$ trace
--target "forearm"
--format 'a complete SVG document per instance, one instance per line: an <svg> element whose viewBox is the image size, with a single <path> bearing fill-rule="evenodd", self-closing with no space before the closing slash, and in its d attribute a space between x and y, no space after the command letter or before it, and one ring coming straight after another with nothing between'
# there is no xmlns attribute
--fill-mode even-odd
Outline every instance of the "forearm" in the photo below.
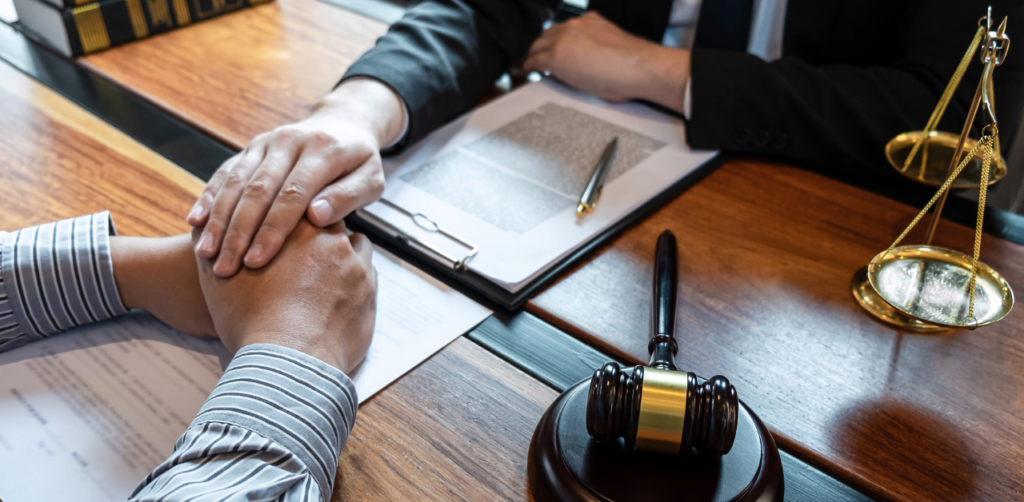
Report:
<svg viewBox="0 0 1024 502"><path fill-rule="evenodd" d="M688 143L695 148L727 150L731 152L778 156L808 167L874 176L891 173L883 152L886 142L897 134L923 128L938 99L957 60L926 59L916 54L887 66L861 67L849 65L816 66L794 58L786 58L769 63L749 54L708 51L693 51L692 108L687 131ZM1021 72L1003 74L1005 87L997 88L1000 123L1006 122L1010 134L1019 120L1022 103ZM969 73L947 109L939 129L960 131L977 80Z"/></svg>
<svg viewBox="0 0 1024 502"><path fill-rule="evenodd" d="M416 141L474 104L491 88L496 80L525 54L531 43L540 33L543 23L559 4L561 0L517 0L498 2L483 0L455 0L449 2L423 1L413 5L377 44L348 69L343 81L356 76L372 77L388 84L401 98L409 109L410 119L408 134L401 144Z"/></svg>
<svg viewBox="0 0 1024 502"><path fill-rule="evenodd" d="M684 113L685 94L690 74L690 51L681 49L670 48L654 44L650 44L646 51L638 55L633 65L632 72L635 79L632 87L636 90L633 99L639 99L658 104L682 114Z"/></svg>
<svg viewBox="0 0 1024 502"><path fill-rule="evenodd" d="M255 344L240 349L215 389L185 434L179 439L171 456L142 481L130 501L161 501L193 500L206 495L243 500L330 500L338 458L343 449L355 420L358 400L352 382L339 370L303 353L275 345Z"/></svg>
<svg viewBox="0 0 1024 502"><path fill-rule="evenodd" d="M315 106L313 116L326 115L336 117L344 117L348 120L358 123L376 138L379 149L397 142L401 133L407 129L406 114L401 98L385 83L373 78L353 78L342 83Z"/></svg>
<svg viewBox="0 0 1024 502"><path fill-rule="evenodd" d="M886 68L860 68L849 66L815 67L794 58L768 63L752 55L711 51L695 51L693 55L692 110L687 134L689 144L696 148L720 149L741 153L778 155L799 162L815 164L828 162L834 168L850 171L887 165L882 151L886 141L898 133L923 126L941 91L942 82L936 77L926 78L908 71ZM947 113L952 116L958 107L954 104Z"/></svg>
<svg viewBox="0 0 1024 502"><path fill-rule="evenodd" d="M197 336L216 337L198 280L198 271L190 234L159 238L127 237L117 236L109 238L114 275L120 296L126 308L147 310L176 329Z"/></svg>

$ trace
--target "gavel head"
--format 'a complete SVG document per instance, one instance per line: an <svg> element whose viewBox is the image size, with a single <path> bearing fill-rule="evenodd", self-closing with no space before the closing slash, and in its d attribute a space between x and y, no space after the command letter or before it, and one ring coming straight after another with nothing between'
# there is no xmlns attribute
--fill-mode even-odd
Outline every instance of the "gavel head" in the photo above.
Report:
<svg viewBox="0 0 1024 502"><path fill-rule="evenodd" d="M664 370L636 365L631 371L623 370L617 363L611 362L597 370L592 378L588 398L586 424L589 435L601 444L625 437L627 449L668 453L677 455L693 446L703 454L724 455L730 451L736 435L738 411L737 393L725 377L717 376L701 384L694 373Z"/></svg>

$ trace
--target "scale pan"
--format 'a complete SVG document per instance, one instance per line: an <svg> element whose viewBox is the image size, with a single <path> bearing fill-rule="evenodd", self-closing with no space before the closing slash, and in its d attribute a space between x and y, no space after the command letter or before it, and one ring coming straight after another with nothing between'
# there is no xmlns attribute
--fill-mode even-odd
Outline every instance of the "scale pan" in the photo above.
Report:
<svg viewBox="0 0 1024 502"><path fill-rule="evenodd" d="M908 315L897 309L882 299L871 284L868 275L868 267L866 266L858 270L851 281L851 290L854 298L863 309L876 318L902 329L918 333L931 334L949 332L948 327L928 323Z"/></svg>
<svg viewBox="0 0 1024 502"><path fill-rule="evenodd" d="M915 158L905 171L903 166L915 143L926 137L924 131L914 131L897 135L885 147L886 157L894 168L906 177L931 186L938 187L942 185L948 176L951 159L955 151L959 136L948 132L933 131L928 134L924 144L918 149ZM980 150L952 184L951 189L976 188L980 186L983 157ZM1004 177L1007 173L1005 162L997 152L990 167L990 185ZM969 152L977 143L976 139L966 138L963 152Z"/></svg>
<svg viewBox="0 0 1024 502"><path fill-rule="evenodd" d="M1014 298L1010 286L997 271L979 261L976 285L974 316L977 322L964 321L968 313L972 257L946 248L922 245L897 246L883 258L885 251L874 258L868 268L868 276L871 284L882 299L905 314L932 324L950 327L975 327L988 325L1005 317L1013 307Z"/></svg>

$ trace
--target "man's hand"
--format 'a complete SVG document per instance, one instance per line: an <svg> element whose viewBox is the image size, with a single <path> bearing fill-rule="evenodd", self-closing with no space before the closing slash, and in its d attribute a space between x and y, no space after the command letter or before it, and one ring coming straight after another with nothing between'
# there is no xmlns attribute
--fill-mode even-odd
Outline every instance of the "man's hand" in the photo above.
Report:
<svg viewBox="0 0 1024 502"><path fill-rule="evenodd" d="M211 268L216 275L227 278L237 272L243 263L250 268L259 268L267 264L279 251L283 242L304 215L314 224L322 227L338 222L349 213L378 199L384 191L384 178L379 149L396 138L404 126L402 101L390 88L377 80L356 78L346 82L320 102L310 118L257 136L245 150L225 162L214 175L187 218L192 227L206 227L195 248L197 257L216 260Z"/></svg>
<svg viewBox="0 0 1024 502"><path fill-rule="evenodd" d="M301 351L349 373L363 360L371 341L375 322L376 274L371 263L372 244L361 234L347 235L342 222L320 230L303 218L289 235L275 258L263 268L256 270L245 268L233 277L224 279L215 274L209 260L198 258L200 282L218 334L228 349L234 352L247 345L258 343L270 343ZM196 240L201 232L198 228L193 235Z"/></svg>
<svg viewBox="0 0 1024 502"><path fill-rule="evenodd" d="M213 338L217 337L199 282L198 272L191 239L187 233L179 236L160 238L124 237L116 236L110 237L110 243L115 279L122 301L127 308L147 310L164 322L177 330L200 337Z"/></svg>
<svg viewBox="0 0 1024 502"><path fill-rule="evenodd" d="M689 74L690 54L686 50L667 48L627 33L595 12L592 11L549 28L532 45L523 65L523 70L548 73L571 85L609 101L623 101L633 99L644 99L682 112L686 85Z"/></svg>

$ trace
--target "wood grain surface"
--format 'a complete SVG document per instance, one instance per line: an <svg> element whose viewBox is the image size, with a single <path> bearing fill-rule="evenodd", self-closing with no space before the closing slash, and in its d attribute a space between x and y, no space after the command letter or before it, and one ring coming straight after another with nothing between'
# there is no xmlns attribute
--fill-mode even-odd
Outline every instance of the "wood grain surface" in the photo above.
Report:
<svg viewBox="0 0 1024 502"><path fill-rule="evenodd" d="M74 104L0 61L0 198L4 202L0 215L0 229L10 230L107 209L111 210L119 232L126 235L155 236L171 235L188 231L184 218L204 185L201 181Z"/></svg>
<svg viewBox="0 0 1024 502"><path fill-rule="evenodd" d="M540 415L558 393L463 337L359 407L356 425L340 461L333 500L527 500L525 469L528 443ZM0 201L0 229L9 230L106 209L111 210L120 233L127 235L160 236L187 231L184 217L203 184L117 130L0 62Z"/></svg>
<svg viewBox="0 0 1024 502"><path fill-rule="evenodd" d="M897 500L1010 500L1024 498L1024 340L1020 335L1021 308L995 327L934 337L900 333L866 317L848 294L851 274L888 245L915 213L915 209L788 166L741 159L730 162L530 303L527 309L600 349L634 361L646 360L645 346L648 335L651 258L657 233L668 227L676 232L681 248L680 362L705 376L722 373L734 380L742 397L778 435L781 445L826 471L879 498ZM382 23L312 0L281 0L83 58L81 63L149 99L239 149L256 134L304 117L318 98L330 90L345 69L387 29ZM1015 284L1024 285L1024 255L1020 247L988 237L982 257ZM944 223L937 243L969 250L970 230Z"/></svg>
<svg viewBox="0 0 1024 502"><path fill-rule="evenodd" d="M473 342L461 337L445 350L362 406L352 436L341 458L333 500L358 500L405 501L420 500L465 501L524 500L529 498L526 485L526 457L532 432L544 411L557 395L555 391L514 368Z"/></svg>
<svg viewBox="0 0 1024 502"><path fill-rule="evenodd" d="M653 259L657 235L670 228L679 240L678 364L705 377L723 373L737 387L740 397L770 426L781 446L878 499L911 501L1016 500L1024 499L1024 310L1019 307L1000 323L974 331L955 330L943 336L907 335L867 317L851 297L849 283L854 272L891 244L918 210L790 166L750 159L732 160L534 299L526 309L578 337L624 360L646 363L651 309ZM1024 286L1024 248L986 235L981 257L1019 288ZM934 243L969 252L973 243L973 230L944 221ZM908 236L908 244L920 240L923 228Z"/></svg>
<svg viewBox="0 0 1024 502"><path fill-rule="evenodd" d="M331 91L349 66L387 30L385 24L315 0L278 0L268 4L239 11L82 58L80 63L133 90L236 149L241 149L257 134L306 117L317 100Z"/></svg>

